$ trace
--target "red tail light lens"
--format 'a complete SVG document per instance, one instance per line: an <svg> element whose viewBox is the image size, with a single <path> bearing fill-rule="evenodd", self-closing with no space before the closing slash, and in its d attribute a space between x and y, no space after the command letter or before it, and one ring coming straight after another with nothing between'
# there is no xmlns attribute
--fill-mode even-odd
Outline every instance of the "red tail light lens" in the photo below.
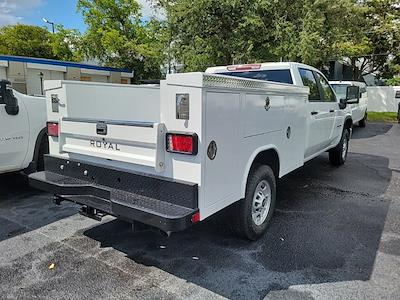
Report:
<svg viewBox="0 0 400 300"><path fill-rule="evenodd" d="M257 70L261 68L261 64L247 64L243 65L236 65L228 66L227 69L229 71L244 71L253 70Z"/></svg>
<svg viewBox="0 0 400 300"><path fill-rule="evenodd" d="M165 149L169 152L179 153L191 155L197 155L198 149L198 138L196 134L191 134L171 133L167 133L167 149Z"/></svg>
<svg viewBox="0 0 400 300"><path fill-rule="evenodd" d="M197 212L196 213L192 215L191 221L192 223L196 223L200 222L200 214L201 213Z"/></svg>
<svg viewBox="0 0 400 300"><path fill-rule="evenodd" d="M59 123L55 122L47 122L47 132L48 136L57 137L59 136Z"/></svg>

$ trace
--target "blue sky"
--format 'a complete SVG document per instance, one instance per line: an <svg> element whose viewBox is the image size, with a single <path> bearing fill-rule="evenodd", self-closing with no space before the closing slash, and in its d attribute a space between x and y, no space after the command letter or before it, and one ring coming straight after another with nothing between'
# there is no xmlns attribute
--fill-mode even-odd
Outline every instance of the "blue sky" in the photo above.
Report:
<svg viewBox="0 0 400 300"><path fill-rule="evenodd" d="M49 30L51 30L50 25L46 24L41 20L45 18L57 24L61 24L66 28L77 29L84 33L85 27L81 14L76 12L76 0L0 0L0 26L17 23L30 24L41 26L48 26ZM143 12L144 17L151 15L152 11L149 6L149 2L145 0L138 0L143 6Z"/></svg>

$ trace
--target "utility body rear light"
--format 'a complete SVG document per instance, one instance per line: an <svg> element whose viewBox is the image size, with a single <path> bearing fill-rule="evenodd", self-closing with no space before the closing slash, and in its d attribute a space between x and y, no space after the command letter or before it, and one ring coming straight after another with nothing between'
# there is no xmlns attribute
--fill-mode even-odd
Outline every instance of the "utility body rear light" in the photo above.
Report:
<svg viewBox="0 0 400 300"><path fill-rule="evenodd" d="M257 70L261 68L261 64L246 64L242 65L236 65L228 66L227 69L229 71L242 71L253 70Z"/></svg>
<svg viewBox="0 0 400 300"><path fill-rule="evenodd" d="M175 133L171 132L166 134L166 151L168 152L185 154L190 155L197 155L198 151L198 138L197 134L193 133Z"/></svg>
<svg viewBox="0 0 400 300"><path fill-rule="evenodd" d="M197 212L196 213L192 215L191 222L194 224L200 222L200 214L201 213Z"/></svg>
<svg viewBox="0 0 400 300"><path fill-rule="evenodd" d="M59 136L59 123L57 122L47 122L47 132L48 136L57 137Z"/></svg>

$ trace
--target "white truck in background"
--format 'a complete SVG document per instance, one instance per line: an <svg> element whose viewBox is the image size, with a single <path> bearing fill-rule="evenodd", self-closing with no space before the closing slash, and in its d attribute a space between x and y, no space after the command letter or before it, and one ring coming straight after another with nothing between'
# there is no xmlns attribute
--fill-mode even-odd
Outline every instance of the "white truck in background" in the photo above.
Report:
<svg viewBox="0 0 400 300"><path fill-rule="evenodd" d="M22 94L12 89L8 81L2 80L0 83L0 174L24 170L27 174L39 170L43 170L44 162L44 154L48 152L48 143L46 129L46 105L44 97L35 97Z"/></svg>
<svg viewBox="0 0 400 300"><path fill-rule="evenodd" d="M358 98L358 102L349 105L349 109L351 110L354 124L358 124L359 127L365 127L367 120L367 115L368 95L365 83L356 81L329 81L336 94L339 99L346 97L346 91L348 86L358 86L360 90L360 93Z"/></svg>
<svg viewBox="0 0 400 300"><path fill-rule="evenodd" d="M157 86L141 86L65 81L45 81L50 153L45 159L45 171L30 175L30 185L55 194L55 203L67 200L82 204L82 214L98 219L106 213L133 223L138 222L154 226L168 233L182 230L224 209L240 236L253 240L259 238L266 230L272 216L277 195L277 180L327 150L332 164L338 166L346 161L352 119L346 108L346 101L358 97L359 89L353 86L347 89L347 97L339 102L326 79L318 70L303 64L287 63L283 64L269 64L270 72L264 72L261 65L249 65L220 67L228 72L261 72L266 78L253 79L206 73L171 74ZM293 82L276 83L283 77Z"/></svg>

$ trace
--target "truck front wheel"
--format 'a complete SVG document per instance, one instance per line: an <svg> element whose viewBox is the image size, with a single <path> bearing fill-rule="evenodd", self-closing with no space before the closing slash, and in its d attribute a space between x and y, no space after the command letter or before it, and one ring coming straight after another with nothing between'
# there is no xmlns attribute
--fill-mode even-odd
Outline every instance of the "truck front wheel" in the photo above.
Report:
<svg viewBox="0 0 400 300"><path fill-rule="evenodd" d="M234 222L235 229L238 234L243 237L253 241L256 240L262 236L266 230L272 217L276 200L276 181L274 173L270 167L265 165L261 165L254 168L250 173L248 179L245 198L236 203L234 208L232 221Z"/></svg>
<svg viewBox="0 0 400 300"><path fill-rule="evenodd" d="M339 166L344 164L347 158L349 143L350 134L349 129L345 129L342 134L342 135L341 139L339 143L336 147L329 151L329 159L332 165Z"/></svg>
<svg viewBox="0 0 400 300"><path fill-rule="evenodd" d="M363 119L358 122L359 127L363 128L366 127L367 117L367 112L366 112L363 118Z"/></svg>

